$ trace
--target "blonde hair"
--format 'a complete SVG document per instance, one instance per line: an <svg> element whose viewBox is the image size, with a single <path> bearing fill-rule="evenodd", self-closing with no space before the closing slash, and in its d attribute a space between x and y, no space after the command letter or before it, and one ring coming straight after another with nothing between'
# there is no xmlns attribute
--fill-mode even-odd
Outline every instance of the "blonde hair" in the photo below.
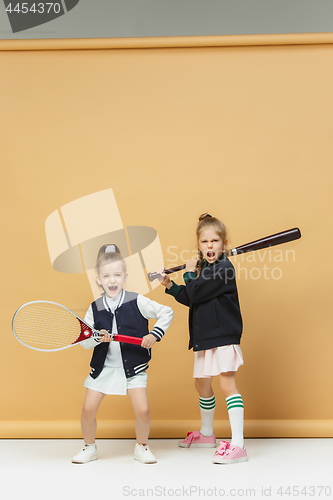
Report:
<svg viewBox="0 0 333 500"><path fill-rule="evenodd" d="M200 233L207 228L213 226L215 231L219 235L224 243L227 239L227 231L225 226L218 218L214 217L207 213L203 213L205 214L200 215L196 230L197 242L198 244L200 236ZM199 249L199 260L198 262L199 272L204 262L203 255Z"/></svg>
<svg viewBox="0 0 333 500"><path fill-rule="evenodd" d="M123 270L125 274L127 270L126 263L120 252L119 248L115 245L109 245L107 244L102 246L99 250L97 257L95 268L96 273L99 277L100 269L101 267L109 263L121 261L123 264ZM96 281L98 287L104 291L102 286Z"/></svg>

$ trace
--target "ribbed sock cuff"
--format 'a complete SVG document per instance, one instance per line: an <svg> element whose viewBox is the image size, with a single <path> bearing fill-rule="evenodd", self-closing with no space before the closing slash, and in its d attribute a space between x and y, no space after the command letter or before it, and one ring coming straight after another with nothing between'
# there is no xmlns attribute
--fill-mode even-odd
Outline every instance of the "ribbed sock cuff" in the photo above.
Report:
<svg viewBox="0 0 333 500"><path fill-rule="evenodd" d="M211 396L213 397L207 398L203 398L199 397L199 404L201 409L206 410L211 410L215 409L215 395Z"/></svg>
<svg viewBox="0 0 333 500"><path fill-rule="evenodd" d="M235 394L226 398L227 407L228 411L233 408L244 408L242 397L240 394Z"/></svg>

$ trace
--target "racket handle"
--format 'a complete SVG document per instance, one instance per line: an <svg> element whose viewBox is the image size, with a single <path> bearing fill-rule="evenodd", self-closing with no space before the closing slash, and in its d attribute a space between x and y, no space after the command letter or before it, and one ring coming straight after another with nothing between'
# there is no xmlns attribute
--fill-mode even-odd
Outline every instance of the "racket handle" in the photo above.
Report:
<svg viewBox="0 0 333 500"><path fill-rule="evenodd" d="M113 340L120 342L138 345L141 345L143 339L141 338L129 336L125 335L115 334Z"/></svg>
<svg viewBox="0 0 333 500"><path fill-rule="evenodd" d="M141 345L143 339L142 338L125 335L117 334L111 334L113 342L114 341L132 344L137 345ZM100 333L102 332L97 332Z"/></svg>

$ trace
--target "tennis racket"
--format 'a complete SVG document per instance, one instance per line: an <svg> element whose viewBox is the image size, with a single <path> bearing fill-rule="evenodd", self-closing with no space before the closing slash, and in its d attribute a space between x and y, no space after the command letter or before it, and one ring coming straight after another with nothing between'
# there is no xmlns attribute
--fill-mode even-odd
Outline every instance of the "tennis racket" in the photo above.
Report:
<svg viewBox="0 0 333 500"><path fill-rule="evenodd" d="M40 351L59 351L73 346L92 337L99 338L104 334L93 328L69 309L59 304L48 301L33 301L25 304L18 309L14 315L12 322L12 328L15 336L20 343L29 348ZM142 338L133 337L125 335L114 334L110 334L115 341L139 345L142 343Z"/></svg>

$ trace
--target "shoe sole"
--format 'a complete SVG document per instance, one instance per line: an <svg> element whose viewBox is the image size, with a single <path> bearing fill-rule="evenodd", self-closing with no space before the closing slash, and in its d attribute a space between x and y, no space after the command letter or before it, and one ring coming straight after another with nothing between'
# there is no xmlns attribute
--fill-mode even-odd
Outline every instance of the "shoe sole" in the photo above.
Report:
<svg viewBox="0 0 333 500"><path fill-rule="evenodd" d="M189 446L185 443L178 443L178 446L182 448L190 448L188 447L197 448L214 448L216 447L216 443L204 443L190 444Z"/></svg>
<svg viewBox="0 0 333 500"><path fill-rule="evenodd" d="M215 464L228 464L239 463L248 461L248 457L241 457L236 459L230 460L225 460L222 459L218 461L217 462L218 458L217 460L213 460L211 461Z"/></svg>
<svg viewBox="0 0 333 500"><path fill-rule="evenodd" d="M94 461L98 459L98 457L94 457L96 458L92 458L86 461L78 461L73 459L70 461L74 464L83 464L88 463L92 461Z"/></svg>
<svg viewBox="0 0 333 500"><path fill-rule="evenodd" d="M84 462L83 461L79 462L81 461L72 461L74 460L70 461L74 464L84 464L88 463L92 461L96 461L98 459L96 458L92 459Z"/></svg>
<svg viewBox="0 0 333 500"><path fill-rule="evenodd" d="M152 464L157 463L157 460L153 461L146 461L144 462L139 459L140 458L135 457L133 458L141 463L146 464Z"/></svg>

